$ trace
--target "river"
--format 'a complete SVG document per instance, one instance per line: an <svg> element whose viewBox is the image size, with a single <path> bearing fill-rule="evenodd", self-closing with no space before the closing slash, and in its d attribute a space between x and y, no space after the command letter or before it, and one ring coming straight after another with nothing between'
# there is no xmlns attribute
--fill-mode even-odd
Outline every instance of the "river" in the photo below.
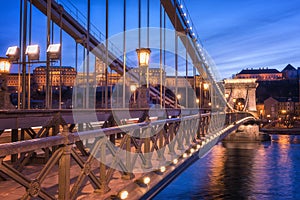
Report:
<svg viewBox="0 0 300 200"><path fill-rule="evenodd" d="M244 143L221 143L214 147L210 153L205 157L196 162L184 172L159 194L155 198L156 200L171 199L231 199L235 200L242 199L270 199L274 200L279 199L300 199L300 136L288 135L272 135L272 142L246 144Z"/></svg>

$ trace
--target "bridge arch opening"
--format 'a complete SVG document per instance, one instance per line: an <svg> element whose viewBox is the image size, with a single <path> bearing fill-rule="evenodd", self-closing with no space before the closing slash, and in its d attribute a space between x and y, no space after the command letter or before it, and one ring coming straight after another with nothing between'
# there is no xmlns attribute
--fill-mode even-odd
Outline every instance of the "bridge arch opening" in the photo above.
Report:
<svg viewBox="0 0 300 200"><path fill-rule="evenodd" d="M238 98L236 99L235 100L234 105L234 109L238 110L239 111L245 111L246 101L244 98Z"/></svg>

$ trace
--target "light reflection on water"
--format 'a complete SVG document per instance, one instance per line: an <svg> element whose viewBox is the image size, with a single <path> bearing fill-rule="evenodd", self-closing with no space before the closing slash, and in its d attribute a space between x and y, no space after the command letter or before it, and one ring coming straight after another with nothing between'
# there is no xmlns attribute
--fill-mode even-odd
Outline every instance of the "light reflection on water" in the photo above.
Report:
<svg viewBox="0 0 300 200"><path fill-rule="evenodd" d="M206 157L199 160L174 181L154 199L168 199L252 199L300 199L300 136L278 135L272 135L272 142L268 142L260 144L231 143L221 144L217 145Z"/></svg>

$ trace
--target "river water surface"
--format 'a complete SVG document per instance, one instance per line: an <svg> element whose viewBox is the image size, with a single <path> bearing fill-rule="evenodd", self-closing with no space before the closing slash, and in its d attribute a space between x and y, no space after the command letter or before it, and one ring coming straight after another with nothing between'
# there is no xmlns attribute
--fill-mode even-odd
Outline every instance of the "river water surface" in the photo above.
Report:
<svg viewBox="0 0 300 200"><path fill-rule="evenodd" d="M272 135L272 141L258 144L254 143L250 144L240 143L221 143L214 147L212 151L205 157L199 160L190 167L176 179L155 198L157 200L168 199L259 199L300 199L300 136L284 135Z"/></svg>

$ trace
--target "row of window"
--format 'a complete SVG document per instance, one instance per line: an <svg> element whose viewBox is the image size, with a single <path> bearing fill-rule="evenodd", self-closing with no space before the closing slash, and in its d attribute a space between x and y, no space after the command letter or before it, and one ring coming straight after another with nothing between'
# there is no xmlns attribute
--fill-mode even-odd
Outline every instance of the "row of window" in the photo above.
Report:
<svg viewBox="0 0 300 200"><path fill-rule="evenodd" d="M283 77L281 76L276 75L268 76L254 75L250 75L252 76L238 76L238 78L245 79L249 78L264 79L280 79Z"/></svg>

